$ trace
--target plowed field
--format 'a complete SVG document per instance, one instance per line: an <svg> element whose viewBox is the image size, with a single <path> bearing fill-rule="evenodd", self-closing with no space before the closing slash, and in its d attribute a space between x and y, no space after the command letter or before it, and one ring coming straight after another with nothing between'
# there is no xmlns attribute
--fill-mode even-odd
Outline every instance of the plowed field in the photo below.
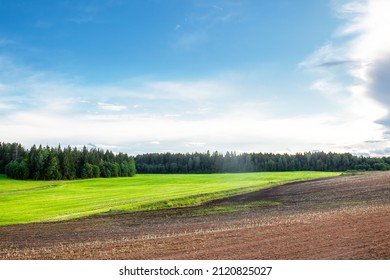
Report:
<svg viewBox="0 0 390 280"><path fill-rule="evenodd" d="M61 222L49 223L35 223L0 227L0 259L390 259L390 172L373 172L351 176L343 176L298 183L294 183L215 201L195 207L143 212L100 215Z"/></svg>

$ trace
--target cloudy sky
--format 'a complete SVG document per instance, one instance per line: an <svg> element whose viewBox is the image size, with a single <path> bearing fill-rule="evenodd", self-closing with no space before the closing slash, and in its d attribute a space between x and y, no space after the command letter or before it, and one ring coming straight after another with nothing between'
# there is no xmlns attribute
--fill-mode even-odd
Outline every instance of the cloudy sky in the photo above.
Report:
<svg viewBox="0 0 390 280"><path fill-rule="evenodd" d="M278 152L292 153L317 150L379 155L390 155L390 19L390 0L299 0L295 1L283 0L95 0L38 0L34 1L0 0L0 142L20 142L28 148L33 144L72 146L88 145L136 154L150 152L193 152L197 151Z"/></svg>

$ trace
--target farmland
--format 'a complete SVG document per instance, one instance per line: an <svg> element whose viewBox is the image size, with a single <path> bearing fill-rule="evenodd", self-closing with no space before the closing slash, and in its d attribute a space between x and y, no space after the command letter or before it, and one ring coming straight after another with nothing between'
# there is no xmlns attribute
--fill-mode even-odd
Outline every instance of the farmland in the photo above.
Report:
<svg viewBox="0 0 390 280"><path fill-rule="evenodd" d="M128 212L115 211L58 222L11 225L0 227L0 259L390 259L390 172L369 172L350 176L338 176L324 179L289 183L269 188L258 187L256 191L227 196L197 205L177 208L166 208L155 210Z"/></svg>
<svg viewBox="0 0 390 280"><path fill-rule="evenodd" d="M279 172L274 173L254 173L191 175L140 175L130 178L112 178L108 179L100 178L96 179L65 181L27 181L11 180L0 176L0 225L47 221L56 221L87 216L99 213L130 211L151 210L192 205L206 201L240 193L247 192L298 180L306 180L338 175L340 173L310 172Z"/></svg>

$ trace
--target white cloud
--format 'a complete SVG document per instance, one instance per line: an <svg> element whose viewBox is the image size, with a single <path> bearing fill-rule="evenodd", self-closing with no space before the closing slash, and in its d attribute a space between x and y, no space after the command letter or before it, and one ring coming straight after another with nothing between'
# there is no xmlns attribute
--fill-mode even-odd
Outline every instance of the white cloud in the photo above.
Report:
<svg viewBox="0 0 390 280"><path fill-rule="evenodd" d="M335 42L329 42L315 52L299 65L316 73L321 77L311 85L311 89L319 91L330 97L343 106L343 110L349 119L357 118L361 123L366 123L367 127L361 127L368 138L377 136L381 138L386 137L386 130L384 126L375 123L389 124L390 98L388 94L390 87L389 77L390 73L390 39L388 35L390 31L390 19L387 15L390 11L390 2L386 0L368 0L358 1L340 2L336 9L337 14L346 21L345 25L338 29ZM367 128L377 128L373 131Z"/></svg>
<svg viewBox="0 0 390 280"><path fill-rule="evenodd" d="M345 50L345 46L334 46L334 44L328 42L306 58L306 59L299 64L299 66L304 68L307 67L311 67L317 71L321 71L325 68L328 68L332 66L343 65L352 61L346 57Z"/></svg>
<svg viewBox="0 0 390 280"><path fill-rule="evenodd" d="M196 100L217 99L222 97L226 97L232 94L232 85L230 85L226 82L219 82L215 80L201 80L197 81L164 81L152 82L147 85L154 93L154 97L160 99L183 100Z"/></svg>
<svg viewBox="0 0 390 280"><path fill-rule="evenodd" d="M327 95L333 96L340 93L343 90L342 85L337 84L333 82L333 81L329 79L324 78L319 80L318 80L313 83L310 88L313 90L318 91L319 91L324 94Z"/></svg>
<svg viewBox="0 0 390 280"><path fill-rule="evenodd" d="M122 105L118 105L110 104L102 102L98 102L99 107L104 110L118 112L122 111L127 109L127 106Z"/></svg>
<svg viewBox="0 0 390 280"><path fill-rule="evenodd" d="M185 145L189 147L196 147L194 148L203 147L207 144L203 142L190 142Z"/></svg>
<svg viewBox="0 0 390 280"><path fill-rule="evenodd" d="M12 108L12 106L8 105L8 104L0 102L0 108L1 112L3 110L8 110Z"/></svg>
<svg viewBox="0 0 390 280"><path fill-rule="evenodd" d="M278 151L282 152L288 149L295 151L305 151L309 146L315 148L324 144L335 143L339 145L354 144L366 140L366 134L368 130L376 131L372 123L348 122L340 123L338 119L328 115L324 115L279 119L265 119L256 112L247 110L246 113L233 112L227 115L205 120L179 120L137 117L132 115L122 115L114 119L97 120L78 116L69 116L65 118L51 113L45 113L33 111L25 113L20 112L10 115L1 122L3 126L15 140L22 139L30 144L48 142L55 145L59 143L65 145L69 143L88 143L92 141L116 146L125 145L132 147L144 142L153 137L160 140L149 142L153 145L157 145L163 142L171 142L173 151L181 143L191 150L208 150L271 151Z"/></svg>
<svg viewBox="0 0 390 280"><path fill-rule="evenodd" d="M377 121L383 119L389 108L378 103L385 101L384 92L371 90L385 88L389 69L386 58L389 48L386 27L374 28L378 24L389 26L385 20L379 21L376 17L382 18L378 8L370 0L366 10L357 5L343 6L344 12L348 10L348 23L339 34L350 34L340 42L328 42L301 63L301 69L310 69L319 75L309 87L319 92L320 101L329 100L332 108L328 111L321 110L320 106L308 98L303 105L293 101L298 92L278 96L279 88L262 88L262 76L228 72L206 78L181 80L142 79L97 86L82 85L79 81L51 73L39 72L21 66L4 57L0 59L0 108L2 115L0 123L1 140L26 144L74 145L92 143L99 147L119 147L128 151L141 150L145 152L166 150L177 151L234 150L238 151L291 152L314 150L378 152L385 149L388 142L384 140L384 129ZM178 42L179 47L190 48L207 41L207 34L195 33L183 35ZM381 144L374 145L367 140L379 140ZM313 106L319 110L305 111ZM281 99L286 99L286 105L281 104Z"/></svg>
<svg viewBox="0 0 390 280"><path fill-rule="evenodd" d="M167 150L171 151L218 150L293 152L325 147L338 148L342 145L350 145L366 140L367 133L376 138L380 137L377 132L377 124L349 118L347 114L341 116L342 121L337 117L328 114L275 116L266 113L281 105L268 102L262 98L249 100L243 97L250 89L242 77L236 81L229 74L226 79L220 75L213 79L186 81L144 81L136 87L115 85L108 85L101 87L87 87L53 75L23 71L19 71L19 78L12 77L13 87L5 87L3 91L8 94L17 93L23 106L9 110L0 120L0 130L5 132L2 141L21 142L26 145L41 144L83 145L89 143L100 143L99 147L119 147L131 153L135 147L143 152L150 152L141 147L147 146L150 151ZM14 70L19 68L13 64Z"/></svg>

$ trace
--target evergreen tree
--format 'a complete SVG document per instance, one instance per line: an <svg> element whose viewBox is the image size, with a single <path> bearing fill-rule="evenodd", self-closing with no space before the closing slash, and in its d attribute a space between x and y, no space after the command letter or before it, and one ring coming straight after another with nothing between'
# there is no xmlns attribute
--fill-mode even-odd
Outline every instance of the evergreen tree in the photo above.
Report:
<svg viewBox="0 0 390 280"><path fill-rule="evenodd" d="M24 160L20 162L16 160L14 160L7 164L7 165L5 168L5 173L9 178L24 180L29 178L29 168L26 160Z"/></svg>

